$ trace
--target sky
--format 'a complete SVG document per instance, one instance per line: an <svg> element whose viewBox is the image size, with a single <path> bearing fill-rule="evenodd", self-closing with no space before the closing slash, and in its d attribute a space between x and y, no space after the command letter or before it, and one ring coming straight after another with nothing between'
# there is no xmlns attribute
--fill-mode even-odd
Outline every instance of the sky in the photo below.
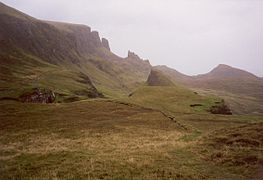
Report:
<svg viewBox="0 0 263 180"><path fill-rule="evenodd" d="M152 65L166 65L186 74L191 75L206 73L219 64L226 64L249 71L263 78L263 0L73 0L2 0L2 2L36 18L57 21L85 24L89 26L94 30L99 31L101 37L105 37L109 40L112 52L122 57L126 57L129 49L134 52L144 59L149 59Z"/></svg>

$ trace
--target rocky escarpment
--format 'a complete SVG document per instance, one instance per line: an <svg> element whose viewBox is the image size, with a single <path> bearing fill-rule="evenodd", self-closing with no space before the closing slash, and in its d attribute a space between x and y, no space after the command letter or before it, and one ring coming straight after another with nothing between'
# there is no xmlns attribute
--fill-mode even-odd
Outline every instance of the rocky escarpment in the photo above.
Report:
<svg viewBox="0 0 263 180"><path fill-rule="evenodd" d="M147 67L151 67L151 65L149 61L150 60L145 60L139 57L136 53L129 51L128 50L128 55L125 59L129 61L130 62L144 63L145 64L149 66Z"/></svg>
<svg viewBox="0 0 263 180"><path fill-rule="evenodd" d="M102 46L105 48L110 51L109 41L107 39L103 38L102 39Z"/></svg>
<svg viewBox="0 0 263 180"><path fill-rule="evenodd" d="M145 60L141 58L136 54L134 52L128 51L128 56L124 59L126 60L128 64L132 65L136 68L132 71L137 71L143 73L143 76L145 76L145 80L146 80L150 72L152 67L149 61L150 60Z"/></svg>
<svg viewBox="0 0 263 180"><path fill-rule="evenodd" d="M101 47L106 47L109 51L109 45L105 39L102 41L97 31L92 31L90 27L84 25L64 23L47 21L43 21L33 18L18 11L16 11L8 7L1 3L0 6L0 25L1 23L0 32L0 49L17 50L29 53L53 64L69 63L78 64L82 58L88 55L96 55Z"/></svg>
<svg viewBox="0 0 263 180"><path fill-rule="evenodd" d="M55 93L54 92L50 90L44 89L35 88L30 92L28 92L20 96L19 99L21 102L28 103L53 103L55 101L56 97Z"/></svg>
<svg viewBox="0 0 263 180"><path fill-rule="evenodd" d="M128 58L133 59L140 59L140 57L136 54L134 52L128 51Z"/></svg>

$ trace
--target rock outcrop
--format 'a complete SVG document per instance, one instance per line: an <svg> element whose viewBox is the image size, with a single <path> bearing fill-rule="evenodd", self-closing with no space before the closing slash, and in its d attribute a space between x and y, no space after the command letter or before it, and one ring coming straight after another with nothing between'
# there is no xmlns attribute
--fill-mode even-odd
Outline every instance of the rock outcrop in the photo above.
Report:
<svg viewBox="0 0 263 180"><path fill-rule="evenodd" d="M56 97L55 93L50 90L36 88L31 92L29 92L22 95L19 98L20 101L26 103L52 103L54 102Z"/></svg>
<svg viewBox="0 0 263 180"><path fill-rule="evenodd" d="M97 47L101 47L102 45L99 34L97 31L92 31L91 34L91 42L93 42L94 46Z"/></svg>
<svg viewBox="0 0 263 180"><path fill-rule="evenodd" d="M134 52L128 51L128 58L131 59L137 59L141 60L141 58L136 54Z"/></svg>
<svg viewBox="0 0 263 180"><path fill-rule="evenodd" d="M102 46L105 48L110 51L109 41L107 39L103 38L102 39Z"/></svg>
<svg viewBox="0 0 263 180"><path fill-rule="evenodd" d="M217 114L228 115L232 115L232 113L230 109L226 104L224 100L221 100L223 101L217 103L217 105L212 106L209 111L213 114Z"/></svg>

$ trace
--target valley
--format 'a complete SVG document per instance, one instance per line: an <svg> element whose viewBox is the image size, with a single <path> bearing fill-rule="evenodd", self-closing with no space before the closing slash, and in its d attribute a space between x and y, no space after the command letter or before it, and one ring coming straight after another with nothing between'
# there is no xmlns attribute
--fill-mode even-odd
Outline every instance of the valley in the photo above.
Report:
<svg viewBox="0 0 263 180"><path fill-rule="evenodd" d="M219 65L206 75L188 76L166 66L152 66L149 60L141 59L135 52L128 51L127 57L122 58L111 52L110 43L107 39L100 37L98 32L85 25L40 20L25 14L0 2L0 179L199 179L254 179L263 169L263 79L248 72L226 65Z"/></svg>

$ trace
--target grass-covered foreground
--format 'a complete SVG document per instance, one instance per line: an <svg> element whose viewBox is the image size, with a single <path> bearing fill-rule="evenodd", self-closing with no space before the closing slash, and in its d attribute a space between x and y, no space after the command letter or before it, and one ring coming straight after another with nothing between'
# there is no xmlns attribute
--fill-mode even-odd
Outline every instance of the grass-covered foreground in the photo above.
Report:
<svg viewBox="0 0 263 180"><path fill-rule="evenodd" d="M133 105L106 100L93 100L62 104L25 104L8 101L1 101L0 109L0 179L106 179L250 179L255 176L263 161L262 153L263 149L263 118L259 117L239 116L220 116L204 114L174 113L174 121L160 111Z"/></svg>

